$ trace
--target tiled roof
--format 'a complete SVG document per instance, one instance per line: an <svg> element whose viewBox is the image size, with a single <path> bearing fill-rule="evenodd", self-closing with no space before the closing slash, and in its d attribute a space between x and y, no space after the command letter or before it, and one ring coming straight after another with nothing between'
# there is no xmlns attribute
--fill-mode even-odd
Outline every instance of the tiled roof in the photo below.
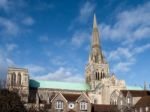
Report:
<svg viewBox="0 0 150 112"><path fill-rule="evenodd" d="M43 81L30 79L29 84L30 87L33 88L45 88L56 89L69 90L84 91L90 90L90 88L88 84L84 83L78 83L66 82L52 81Z"/></svg>
<svg viewBox="0 0 150 112"><path fill-rule="evenodd" d="M92 104L92 112L109 112L113 110L117 110L117 107L115 105L111 105L99 104Z"/></svg>
<svg viewBox="0 0 150 112"><path fill-rule="evenodd" d="M141 97L150 95L150 91L142 90L121 90L121 91L125 97L129 91L133 97Z"/></svg>
<svg viewBox="0 0 150 112"><path fill-rule="evenodd" d="M63 95L66 99L68 101L76 101L81 94L63 94Z"/></svg>
<svg viewBox="0 0 150 112"><path fill-rule="evenodd" d="M146 96L142 97L136 104L135 107L141 107L150 106L150 96Z"/></svg>

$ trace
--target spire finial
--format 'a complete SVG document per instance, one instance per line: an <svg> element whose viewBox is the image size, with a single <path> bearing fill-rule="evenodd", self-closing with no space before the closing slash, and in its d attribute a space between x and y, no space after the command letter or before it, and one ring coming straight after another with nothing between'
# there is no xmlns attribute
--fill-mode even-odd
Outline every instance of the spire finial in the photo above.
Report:
<svg viewBox="0 0 150 112"><path fill-rule="evenodd" d="M97 28L97 25L96 16L94 12L94 17L93 24L93 28Z"/></svg>

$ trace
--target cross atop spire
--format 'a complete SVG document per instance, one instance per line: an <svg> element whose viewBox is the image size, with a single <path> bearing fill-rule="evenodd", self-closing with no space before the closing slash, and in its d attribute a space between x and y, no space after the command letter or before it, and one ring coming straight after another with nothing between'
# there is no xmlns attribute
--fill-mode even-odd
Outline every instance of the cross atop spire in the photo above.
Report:
<svg viewBox="0 0 150 112"><path fill-rule="evenodd" d="M96 16L94 12L94 17L93 24L93 28L97 28L97 25Z"/></svg>

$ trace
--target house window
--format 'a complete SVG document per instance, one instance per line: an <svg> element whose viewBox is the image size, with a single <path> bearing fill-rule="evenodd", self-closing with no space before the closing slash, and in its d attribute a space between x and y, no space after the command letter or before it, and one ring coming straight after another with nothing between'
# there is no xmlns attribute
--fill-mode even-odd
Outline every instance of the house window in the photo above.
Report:
<svg viewBox="0 0 150 112"><path fill-rule="evenodd" d="M130 98L127 98L127 102L129 105L130 101Z"/></svg>
<svg viewBox="0 0 150 112"><path fill-rule="evenodd" d="M149 111L149 107L145 107L145 111L148 112Z"/></svg>
<svg viewBox="0 0 150 112"><path fill-rule="evenodd" d="M140 112L143 112L143 110L140 106Z"/></svg>
<svg viewBox="0 0 150 112"><path fill-rule="evenodd" d="M57 101L56 102L56 109L63 109L63 101L59 100Z"/></svg>
<svg viewBox="0 0 150 112"><path fill-rule="evenodd" d="M80 110L87 110L87 102L80 102Z"/></svg>

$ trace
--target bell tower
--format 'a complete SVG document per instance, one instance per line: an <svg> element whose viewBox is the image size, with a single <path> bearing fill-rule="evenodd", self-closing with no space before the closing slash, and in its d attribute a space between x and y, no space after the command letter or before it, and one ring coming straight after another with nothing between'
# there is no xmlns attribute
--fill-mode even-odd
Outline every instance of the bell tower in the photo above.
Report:
<svg viewBox="0 0 150 112"><path fill-rule="evenodd" d="M87 65L85 69L86 79L86 83L88 83L91 87L91 89L94 89L98 83L100 83L102 79L109 77L109 66L106 61L102 51L100 40L100 37L97 24L96 17L94 13L93 27L92 40L91 44L91 48L89 56L89 60Z"/></svg>
<svg viewBox="0 0 150 112"><path fill-rule="evenodd" d="M16 68L10 67L8 68L7 79L7 86L8 90L17 92L19 96L20 96L22 101L27 102L28 102L29 90L29 74L27 69L20 68Z"/></svg>

